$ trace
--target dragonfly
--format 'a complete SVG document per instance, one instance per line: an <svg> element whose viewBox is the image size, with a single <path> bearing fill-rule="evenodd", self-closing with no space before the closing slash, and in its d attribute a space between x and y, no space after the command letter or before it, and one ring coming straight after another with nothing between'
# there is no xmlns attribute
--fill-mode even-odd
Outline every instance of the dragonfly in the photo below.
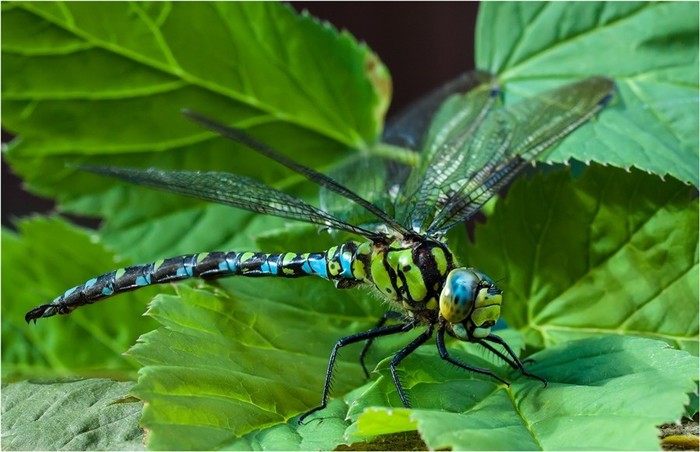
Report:
<svg viewBox="0 0 700 452"><path fill-rule="evenodd" d="M357 238L318 252L217 251L183 255L119 269L88 280L25 314L26 322L69 312L75 309L137 288L195 278L209 279L232 276L293 278L315 276L332 282L338 290L368 285L391 307L374 328L338 339L330 353L320 404L300 416L299 423L327 406L335 362L340 349L350 344L365 342L359 361L369 378L364 358L374 339L421 328L423 332L394 354L388 367L399 396L406 409L411 406L396 369L403 360L434 335L440 358L460 368L509 384L490 369L477 367L450 355L445 343L445 335L482 346L527 377L538 379L546 385L546 380L530 373L508 343L491 331L501 315L503 292L489 276L477 269L461 265L455 253L448 247L446 232L467 220L537 157L593 117L608 104L616 89L613 80L596 75L523 100L508 108L501 106L501 90L496 76L480 71L465 74L424 97L398 116L386 130L382 141L389 146L413 150L417 160L413 164L371 156L357 161L334 178L300 164L239 129L187 110L182 113L202 126L243 145L296 172L322 188L322 208L245 176L229 173L107 167L85 167L89 171L134 183L255 212L309 223L350 234ZM364 215L363 220L351 221L338 212L341 204ZM380 168L383 178L371 177Z"/></svg>

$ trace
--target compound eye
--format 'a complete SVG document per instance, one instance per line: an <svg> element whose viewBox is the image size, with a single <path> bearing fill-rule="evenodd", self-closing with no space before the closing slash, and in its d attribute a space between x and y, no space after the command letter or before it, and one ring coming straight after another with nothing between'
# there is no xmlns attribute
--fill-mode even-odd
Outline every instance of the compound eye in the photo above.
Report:
<svg viewBox="0 0 700 452"><path fill-rule="evenodd" d="M463 321L469 315L473 308L474 303L481 280L481 278L470 269L460 268L451 271L447 277L440 298L439 304L441 316L451 323L458 323Z"/></svg>
<svg viewBox="0 0 700 452"><path fill-rule="evenodd" d="M495 286L495 283L489 276L478 270L473 268L468 269L473 272L480 280L486 283L491 286Z"/></svg>

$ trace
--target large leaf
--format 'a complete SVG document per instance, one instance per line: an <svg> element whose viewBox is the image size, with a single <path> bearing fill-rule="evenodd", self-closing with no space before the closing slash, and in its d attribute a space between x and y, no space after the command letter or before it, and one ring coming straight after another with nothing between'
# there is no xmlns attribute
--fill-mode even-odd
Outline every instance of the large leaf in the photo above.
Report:
<svg viewBox="0 0 700 452"><path fill-rule="evenodd" d="M360 148L380 133L389 87L386 70L366 47L357 44L352 37L280 4L190 3L113 3L109 5L90 3L17 3L3 7L3 71L12 77L3 77L5 125L23 136L22 153L26 156L72 154L121 153L163 150L197 140L196 127L180 127L179 108L206 109L212 114L220 112L231 121L248 120L248 125L273 122L290 122ZM119 142L114 141L113 127L119 127ZM74 112L70 117L60 116L64 110ZM50 65L50 76L43 70Z"/></svg>
<svg viewBox="0 0 700 452"><path fill-rule="evenodd" d="M430 449L475 450L655 450L660 447L657 425L680 416L689 399L686 393L694 389L698 370L698 360L685 352L671 349L662 342L639 338L615 336L605 336L564 343L531 356L536 362L528 367L530 371L546 378L550 384L545 388L537 381L520 376L512 381L510 387L476 378L465 378L458 369L452 369L436 357L422 356L421 366L405 376L405 383L413 386L413 392L421 392L421 409L370 409L364 412L348 431L352 438L363 439L378 435L417 429ZM384 369L380 380L362 396L373 402L395 393L389 373ZM354 408L357 413L371 405L358 399Z"/></svg>
<svg viewBox="0 0 700 452"><path fill-rule="evenodd" d="M199 203L131 187L64 166L66 162L227 171L251 175L282 187L296 181L279 167L187 121L179 113L183 106L246 128L273 146L311 166L322 166L332 160L347 145L363 149L379 135L390 92L390 82L385 68L370 51L346 33L337 33L333 28L276 3L71 3L30 3L3 4L3 126L21 136L11 146L6 156L35 192L59 197L63 209L74 213L106 216L104 241L134 260L148 257L132 241L157 228L170 232L171 245L186 235L211 244L210 231L192 226L204 217L215 215ZM231 236L241 228L223 223L218 236Z"/></svg>
<svg viewBox="0 0 700 452"><path fill-rule="evenodd" d="M148 444L150 449L208 449L225 447L244 448L268 441L290 448L333 448L344 441L341 434L347 426L342 402L333 404L323 415L332 419L319 431L286 426L287 419L319 404L328 357L333 345L340 337L370 328L383 311L382 304L362 290L338 290L330 283L317 278L289 280L269 279L229 278L218 281L219 290L215 291L178 287L178 296L158 296L152 304L147 314L159 321L163 327L142 337L127 354L143 364L133 393L147 402L142 425L149 431ZM319 247L331 245L330 236L317 236L309 226L269 232L259 237L258 247L274 252L308 248L310 239ZM359 347L353 346L343 351L334 383L334 396L338 396L364 381L358 361ZM383 343L374 349L381 356L387 344ZM368 356L369 366L376 359L377 353Z"/></svg>
<svg viewBox="0 0 700 452"><path fill-rule="evenodd" d="M649 449L658 445L656 425L679 417L689 401L687 393L694 390L698 361L685 352L675 351L661 342L624 336L597 337L558 345L532 356L536 364L527 365L530 371L549 380L549 386L511 371L506 374L505 366L476 346L467 346L468 355L453 346L452 353L473 365L490 367L513 383L509 387L453 367L441 361L434 348L426 347L403 361L400 374L416 411L395 410L401 406L385 362L379 366L381 377L349 398L351 418L360 420L348 429L346 439L341 435L343 407L337 404L315 415L299 431L293 416L317 405L328 349L347 324L358 331L365 322L365 314L346 304L354 300L337 299L327 306L337 312L319 312L326 304L303 301L308 293L319 295L312 285L303 288L305 295L289 294L296 284L270 285L262 297L252 286L241 288L252 293L228 299L202 291L180 290L181 298L161 297L151 311L166 327L148 335L131 353L145 365L134 393L147 402L143 425L149 430L150 449L244 447L303 449L313 426L317 428L316 440L331 444L369 440L376 435L417 430L431 448L478 449L501 448L602 448ZM343 355L352 361L340 364L334 389L339 392L362 380L355 352L348 350ZM288 301L274 301L275 294L286 289ZM235 437L253 429L260 431L236 442ZM583 413L585 422L560 422L562 416L577 420ZM369 407L393 408L360 414ZM648 387L660 388L649 397ZM294 315L303 307L304 316ZM411 339L402 335L404 343Z"/></svg>
<svg viewBox="0 0 700 452"><path fill-rule="evenodd" d="M144 301L154 294L153 288L136 294L125 294L113 303L81 309L70 316L39 322L35 325L27 325L24 318L26 312L37 305L48 302L68 288L80 284L102 271L107 272L125 263L109 252L86 231L78 229L59 219L33 218L18 223L18 233L2 230L2 316L2 373L4 377L67 375L108 375L116 377L134 377L137 364L121 355L141 334L154 328L155 322L141 316L146 307Z"/></svg>
<svg viewBox="0 0 700 452"><path fill-rule="evenodd" d="M587 75L605 75L615 79L619 90L617 100L602 113L599 121L584 127L546 157L545 161L564 162L572 157L583 162L593 161L625 168L635 167L663 176L667 174L698 186L698 98L698 3L658 2L590 2L568 3L505 2L501 3L486 3L481 6L477 24L476 51L477 67L497 73L506 84L508 102Z"/></svg>
<svg viewBox="0 0 700 452"><path fill-rule="evenodd" d="M505 292L504 316L509 325L522 331L528 344L543 347L578 338L603 334L631 334L657 338L698 355L698 200L692 189L676 181L663 182L655 176L594 166L575 179L566 171L515 182L504 202L499 203L485 225L476 229L476 243L463 250L470 263L500 280Z"/></svg>
<svg viewBox="0 0 700 452"><path fill-rule="evenodd" d="M367 329L376 318L378 305L371 300L359 301L359 291L337 291L326 281L241 281L225 283L231 288L229 294L178 288L179 297L167 296L157 297L148 313L163 324L162 328L144 336L129 353L143 365L133 393L146 402L142 426L150 431L148 447L158 449L205 449L218 448L244 434L263 427L279 424L319 403L328 355L334 342L349 331ZM334 388L340 394L364 379L357 361L358 350L343 353L353 364L340 361Z"/></svg>
<svg viewBox="0 0 700 452"><path fill-rule="evenodd" d="M2 450L143 450L143 431L138 427L143 403L126 395L133 383L96 379L47 384L24 382L2 386Z"/></svg>

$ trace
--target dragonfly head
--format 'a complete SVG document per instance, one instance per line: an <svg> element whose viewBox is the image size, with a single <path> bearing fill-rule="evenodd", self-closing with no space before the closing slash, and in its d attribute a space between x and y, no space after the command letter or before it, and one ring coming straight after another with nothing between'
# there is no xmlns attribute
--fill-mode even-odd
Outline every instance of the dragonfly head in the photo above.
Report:
<svg viewBox="0 0 700 452"><path fill-rule="evenodd" d="M492 327L500 317L502 298L502 292L490 278L477 270L470 268L456 268L449 273L440 296L439 306L441 315L450 325L450 333L459 339L464 340L478 339L488 336Z"/></svg>

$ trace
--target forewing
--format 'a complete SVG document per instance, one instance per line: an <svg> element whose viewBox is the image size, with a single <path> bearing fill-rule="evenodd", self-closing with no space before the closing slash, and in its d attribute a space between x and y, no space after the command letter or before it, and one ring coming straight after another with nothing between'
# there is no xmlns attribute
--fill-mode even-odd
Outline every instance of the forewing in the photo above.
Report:
<svg viewBox="0 0 700 452"><path fill-rule="evenodd" d="M145 170L128 168L100 167L83 167L83 169L96 173L115 177L133 183L231 206L259 213L272 215L307 222L354 233L370 238L375 234L344 222L302 200L268 186L254 179L224 172L207 172L173 171L150 169Z"/></svg>
<svg viewBox="0 0 700 452"><path fill-rule="evenodd" d="M391 216L363 197L337 181L313 169L300 164L273 149L264 143L259 141L242 129L226 125L187 109L183 109L183 114L207 128L218 133L222 136L233 141L243 144L255 151L303 176L320 187L330 191L334 192L370 212L377 218L399 233L405 233L409 232Z"/></svg>
<svg viewBox="0 0 700 452"><path fill-rule="evenodd" d="M455 168L438 180L437 189L428 187L424 190L431 193L437 191L436 216L428 228L429 233L444 232L457 223L465 220L475 212L502 187L510 181L526 164L591 118L607 104L615 90L614 81L603 77L592 77L522 101L510 109L497 111L487 117L477 130L463 142L452 139L444 143L439 153L455 156L461 154L453 149L458 147L463 154L462 158L455 159Z"/></svg>

